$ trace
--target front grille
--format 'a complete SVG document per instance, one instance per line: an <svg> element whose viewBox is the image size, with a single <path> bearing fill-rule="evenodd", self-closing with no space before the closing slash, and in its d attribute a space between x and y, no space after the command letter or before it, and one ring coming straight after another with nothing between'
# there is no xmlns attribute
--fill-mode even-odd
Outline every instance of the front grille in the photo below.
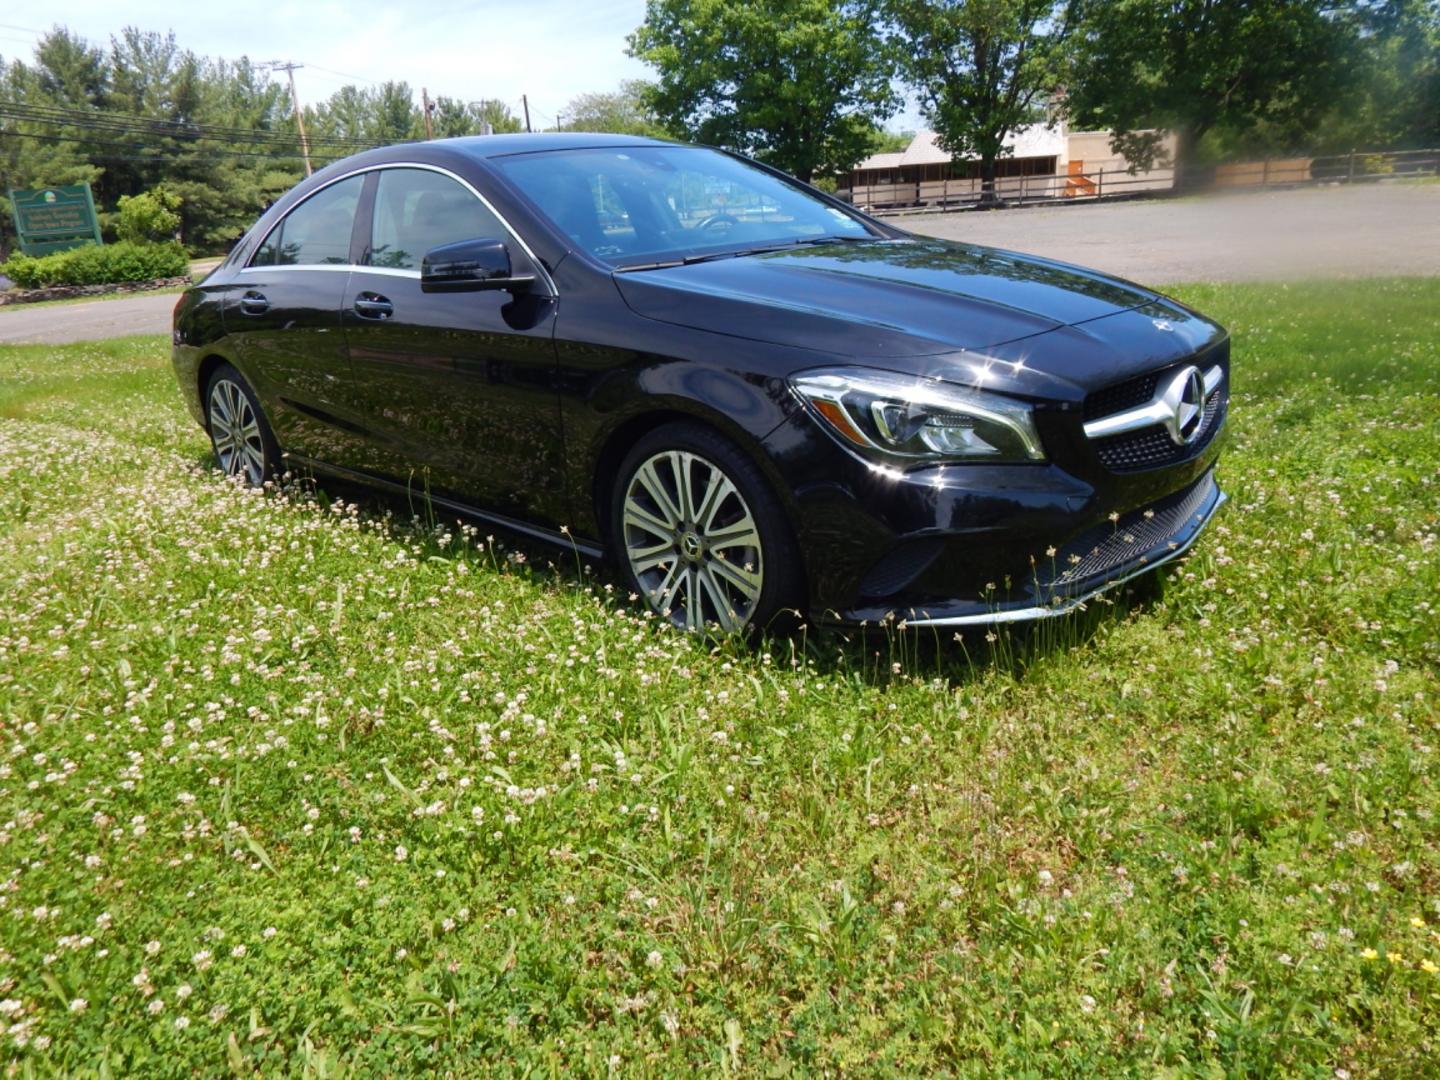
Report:
<svg viewBox="0 0 1440 1080"><path fill-rule="evenodd" d="M1098 577L1135 561L1138 557L1162 546L1187 527L1192 516L1201 512L1216 496L1217 486L1212 473L1207 473L1187 489L1172 495L1150 507L1127 515L1114 524L1106 523L1070 542L1056 555L1055 566L1059 572L1050 581L1041 583L1047 588L1061 588Z"/></svg>
<svg viewBox="0 0 1440 1080"><path fill-rule="evenodd" d="M1178 446L1163 428L1157 426L1095 440L1093 445L1100 462L1113 472L1122 473L1148 470L1180 462L1194 455L1208 443L1222 422L1228 395L1228 388L1223 382L1207 402L1199 431L1194 441ZM1119 410L1109 409L1102 416ZM1148 397L1137 403L1144 404Z"/></svg>
<svg viewBox="0 0 1440 1080"><path fill-rule="evenodd" d="M1161 372L1153 372L1104 388L1089 395L1084 402L1084 420L1088 422L1119 412L1144 405L1152 399L1159 382Z"/></svg>

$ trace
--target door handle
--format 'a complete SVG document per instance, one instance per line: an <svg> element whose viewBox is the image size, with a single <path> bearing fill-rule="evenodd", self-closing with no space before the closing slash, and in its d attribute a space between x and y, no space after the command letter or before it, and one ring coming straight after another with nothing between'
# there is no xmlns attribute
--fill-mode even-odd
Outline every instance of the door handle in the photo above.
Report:
<svg viewBox="0 0 1440 1080"><path fill-rule="evenodd" d="M379 294L371 292L362 292L354 302L354 308L361 317L379 320L389 319L394 313L393 303L387 298Z"/></svg>
<svg viewBox="0 0 1440 1080"><path fill-rule="evenodd" d="M243 294L239 303L240 308L243 314L259 316L264 314L269 309L269 300L261 293L253 289Z"/></svg>

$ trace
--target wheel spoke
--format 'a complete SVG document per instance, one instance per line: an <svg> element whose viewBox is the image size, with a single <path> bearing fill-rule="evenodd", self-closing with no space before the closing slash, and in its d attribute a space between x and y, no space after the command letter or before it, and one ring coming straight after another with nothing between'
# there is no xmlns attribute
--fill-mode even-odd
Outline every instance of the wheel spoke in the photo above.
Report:
<svg viewBox="0 0 1440 1080"><path fill-rule="evenodd" d="M665 612L672 606L670 599L679 586L679 578L682 565L678 560L671 564L659 585L651 594L658 611Z"/></svg>
<svg viewBox="0 0 1440 1080"><path fill-rule="evenodd" d="M753 603L759 596L763 582L761 574L747 568L741 567L723 558L714 558L707 564L711 572L730 584L744 595L747 601Z"/></svg>
<svg viewBox="0 0 1440 1080"><path fill-rule="evenodd" d="M684 576L685 598L685 617L686 629L693 632L702 629L704 624L699 582L699 571L693 567L688 567Z"/></svg>
<svg viewBox="0 0 1440 1080"><path fill-rule="evenodd" d="M717 615L717 619L723 631L729 632L737 628L740 614L725 594L726 592L722 584L715 579L714 563L713 562L702 569L700 577Z"/></svg>
<svg viewBox="0 0 1440 1080"><path fill-rule="evenodd" d="M637 577L650 570L678 560L679 554L672 543L668 541L644 547L631 546L628 551L631 566Z"/></svg>
<svg viewBox="0 0 1440 1080"><path fill-rule="evenodd" d="M636 503L633 499L627 500L624 509L624 520L626 525L630 525L644 530L654 535L670 539L674 530L674 526L668 524Z"/></svg>
<svg viewBox="0 0 1440 1080"><path fill-rule="evenodd" d="M760 547L760 539L753 517L747 512L740 520L709 533L705 537L706 544L713 550L717 550L739 546Z"/></svg>
<svg viewBox="0 0 1440 1080"><path fill-rule="evenodd" d="M676 487L681 518L685 522L693 523L696 519L693 478L693 469L698 460L695 455L683 452L671 456L672 467L676 478Z"/></svg>
<svg viewBox="0 0 1440 1080"><path fill-rule="evenodd" d="M244 453L247 464L247 475L252 483L258 485L262 482L264 472L262 456L256 448L247 444L244 448Z"/></svg>
<svg viewBox="0 0 1440 1080"><path fill-rule="evenodd" d="M646 491L664 516L667 527L673 529L682 523L682 514L659 476L652 459L644 464L636 474L636 478Z"/></svg>
<svg viewBox="0 0 1440 1080"><path fill-rule="evenodd" d="M715 516L730 494L736 490L731 481L717 470L710 470L710 483L706 489L700 504L695 511L694 521L703 534L708 534L712 528Z"/></svg>
<svg viewBox="0 0 1440 1080"><path fill-rule="evenodd" d="M228 420L233 429L240 417L241 403L243 399L234 384L227 381L221 384L226 398L226 412Z"/></svg>

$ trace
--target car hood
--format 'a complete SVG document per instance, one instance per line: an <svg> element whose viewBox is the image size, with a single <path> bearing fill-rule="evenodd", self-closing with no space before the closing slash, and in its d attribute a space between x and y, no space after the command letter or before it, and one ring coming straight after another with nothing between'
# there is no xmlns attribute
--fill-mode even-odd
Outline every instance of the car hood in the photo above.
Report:
<svg viewBox="0 0 1440 1080"><path fill-rule="evenodd" d="M617 274L615 280L627 304L639 314L656 320L767 342L871 357L918 356L958 349L978 350L1139 307L1158 300L1156 293L1094 271L1016 253L937 240L905 239L809 246L669 268Z"/></svg>

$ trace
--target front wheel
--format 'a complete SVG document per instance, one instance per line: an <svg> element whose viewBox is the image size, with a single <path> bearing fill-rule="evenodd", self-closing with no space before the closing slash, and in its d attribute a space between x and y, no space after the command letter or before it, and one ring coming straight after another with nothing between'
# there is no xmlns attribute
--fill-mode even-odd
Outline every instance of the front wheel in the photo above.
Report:
<svg viewBox="0 0 1440 1080"><path fill-rule="evenodd" d="M241 478L248 486L259 487L277 474L280 461L280 452L270 428L250 386L233 366L226 364L216 369L208 382L206 394L206 420L217 460L227 476Z"/></svg>
<svg viewBox="0 0 1440 1080"><path fill-rule="evenodd" d="M615 545L626 578L652 609L684 630L733 632L768 624L799 596L802 571L785 515L757 466L730 442L711 430L685 422L666 425L638 441L620 468L611 517Z"/></svg>

